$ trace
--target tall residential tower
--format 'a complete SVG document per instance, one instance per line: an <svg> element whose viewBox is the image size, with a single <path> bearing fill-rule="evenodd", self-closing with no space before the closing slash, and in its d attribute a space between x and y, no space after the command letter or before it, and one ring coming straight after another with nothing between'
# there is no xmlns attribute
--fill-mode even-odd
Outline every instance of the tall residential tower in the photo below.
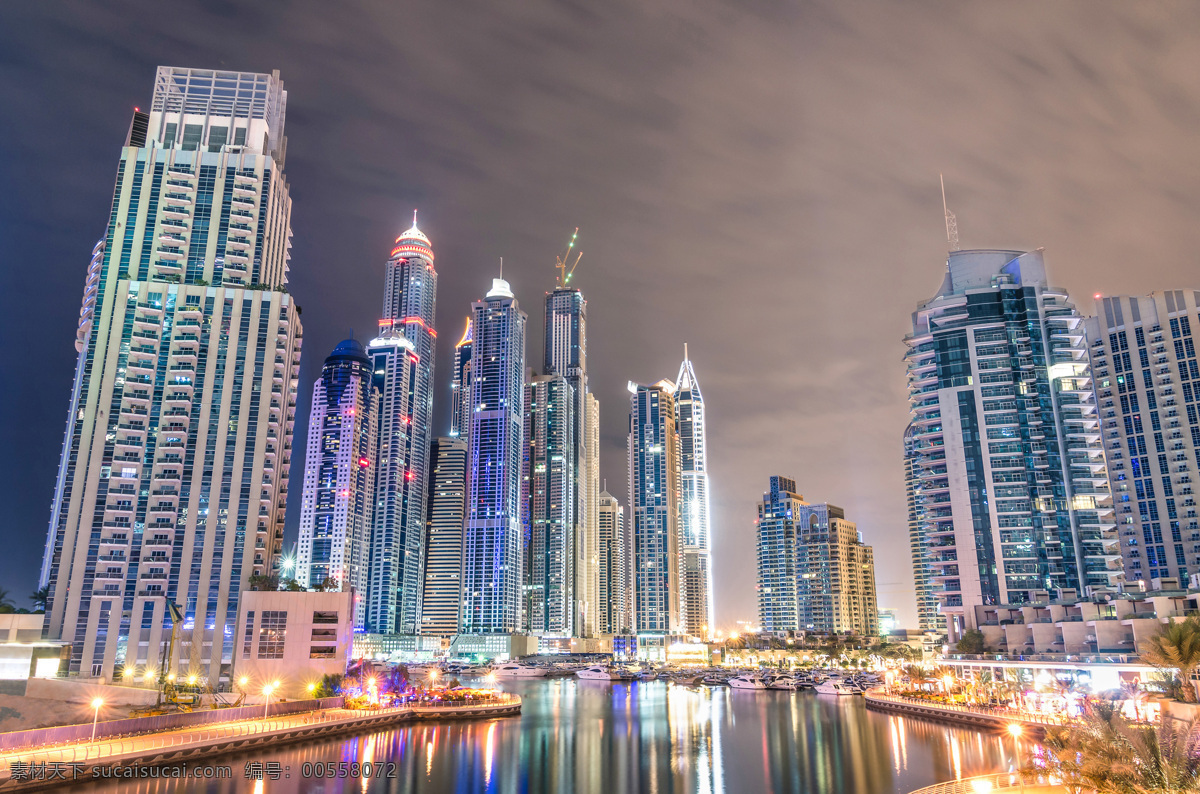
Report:
<svg viewBox="0 0 1200 794"><path fill-rule="evenodd" d="M682 542L682 556L683 628L689 635L707 639L712 629L712 590L710 516L708 487L705 406L697 379L685 344L685 355L679 372L675 397L676 424L680 443L680 502L679 519Z"/></svg>
<svg viewBox="0 0 1200 794"><path fill-rule="evenodd" d="M131 671L135 680L159 665L162 641L170 635L172 606L182 608L179 642L167 667L206 677L214 686L229 679L239 595L253 576L275 573L281 549L296 397L301 334L298 308L286 290L290 242L290 197L283 173L286 95L280 75L159 67L149 112L136 110L120 157L104 240L93 253L77 341L80 352L41 580L50 589L45 632L71 642L71 671L110 678L118 668Z"/></svg>

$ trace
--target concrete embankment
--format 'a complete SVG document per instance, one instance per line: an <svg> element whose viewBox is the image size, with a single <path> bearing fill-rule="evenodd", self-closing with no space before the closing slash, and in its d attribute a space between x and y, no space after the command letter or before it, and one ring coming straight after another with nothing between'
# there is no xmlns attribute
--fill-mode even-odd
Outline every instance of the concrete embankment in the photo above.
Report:
<svg viewBox="0 0 1200 794"><path fill-rule="evenodd" d="M1016 723L1022 725L1022 734L1033 738L1041 737L1046 726L1045 723L998 712L988 712L961 706L946 705L923 701L913 698L907 698L885 695L878 692L870 692L865 695L866 704L869 709L899 713L908 716L985 729L991 731L1007 730L1009 725Z"/></svg>
<svg viewBox="0 0 1200 794"><path fill-rule="evenodd" d="M179 766L232 753L249 752L265 747L344 734L370 732L413 721L429 720L485 719L518 715L521 708L520 697L504 694L494 701L464 705L411 705L373 710L328 709L265 719L245 720L173 731L112 738L19 752L10 752L0 757L0 792L23 791L78 780L93 779L95 769L105 767L152 767Z"/></svg>

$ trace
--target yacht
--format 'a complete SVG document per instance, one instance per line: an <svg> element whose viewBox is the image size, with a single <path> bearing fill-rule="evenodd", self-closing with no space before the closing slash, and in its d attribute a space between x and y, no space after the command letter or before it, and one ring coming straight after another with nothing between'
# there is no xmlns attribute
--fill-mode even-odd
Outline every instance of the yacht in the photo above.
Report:
<svg viewBox="0 0 1200 794"><path fill-rule="evenodd" d="M862 694L863 690L854 684L833 679L828 679L815 686L815 691L819 694L848 695L853 695Z"/></svg>
<svg viewBox="0 0 1200 794"><path fill-rule="evenodd" d="M579 679L596 680L621 681L630 681L635 679L634 675L618 669L602 665L596 665L577 670L575 674Z"/></svg>
<svg viewBox="0 0 1200 794"><path fill-rule="evenodd" d="M759 690L764 690L768 688L766 681L762 677L755 675L739 675L729 679L728 684L733 688Z"/></svg>
<svg viewBox="0 0 1200 794"><path fill-rule="evenodd" d="M795 691L801 689L803 685L801 681L793 677L781 675L774 678L768 683L768 688L770 689Z"/></svg>
<svg viewBox="0 0 1200 794"><path fill-rule="evenodd" d="M517 663L504 663L496 667L493 671L497 677L521 678L538 677L546 677L549 672L547 668L528 665Z"/></svg>

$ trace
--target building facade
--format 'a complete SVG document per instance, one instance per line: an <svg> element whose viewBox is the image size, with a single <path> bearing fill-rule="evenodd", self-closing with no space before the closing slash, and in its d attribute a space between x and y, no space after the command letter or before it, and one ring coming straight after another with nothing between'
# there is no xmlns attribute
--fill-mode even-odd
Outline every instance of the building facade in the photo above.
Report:
<svg viewBox="0 0 1200 794"><path fill-rule="evenodd" d="M173 667L186 668L216 684L229 681L239 597L251 576L275 574L281 549L301 343L300 314L287 291L291 203L283 171L286 93L278 75L159 67L149 112L136 111L120 156L104 241L93 253L77 337L80 353L40 583L49 587L46 636L72 643L71 672L110 678L118 668L144 673L147 664L158 665L161 642L171 630L168 602L178 603L184 614Z"/></svg>
<svg viewBox="0 0 1200 794"><path fill-rule="evenodd" d="M312 697L312 689L327 675L341 675L345 672L351 656L354 633L354 595L349 590L328 592L249 591L243 595L239 611L235 640L234 689L258 696L266 685L273 685L272 698L303 699Z"/></svg>
<svg viewBox="0 0 1200 794"><path fill-rule="evenodd" d="M582 520L582 532L576 540L576 598L578 606L576 618L577 634L587 637L601 635L599 612L601 608L600 560L601 546L599 519L600 485L599 460L600 432L599 402L590 391L584 397L582 487L586 496Z"/></svg>
<svg viewBox="0 0 1200 794"><path fill-rule="evenodd" d="M665 380L649 386L630 383L631 401L628 442L628 458L630 525L632 540L634 631L639 634L677 635L682 629L683 597L681 591L682 542L679 523L680 490L679 436L676 429L675 384Z"/></svg>
<svg viewBox="0 0 1200 794"><path fill-rule="evenodd" d="M521 599L523 572L520 514L521 469L524 403L525 341L526 316L520 309L508 283L496 278L485 298L472 304L473 348L471 363L471 425L468 440L468 491L463 560L463 609L460 617L462 633L485 634L517 632L521 621Z"/></svg>
<svg viewBox="0 0 1200 794"><path fill-rule="evenodd" d="M1101 425L1108 462L1109 483L1114 500L1127 582L1173 579L1176 585L1186 586L1190 575L1200 571L1200 527L1192 475L1200 471L1200 372L1193 329L1200 331L1200 290L1170 290L1139 297L1104 297L1099 306L1100 316L1086 320Z"/></svg>
<svg viewBox="0 0 1200 794"><path fill-rule="evenodd" d="M1082 318L1064 291L1049 286L1041 252L965 250L950 252L944 282L936 295L916 308L906 356L913 432L910 462L919 517L918 541L928 549L929 577L952 642L974 622L974 605L1022 602L1049 590L1097 591L1115 586L1122 568Z"/></svg>
<svg viewBox="0 0 1200 794"><path fill-rule="evenodd" d="M379 395L379 408L375 497L371 526L365 627L368 632L384 634L415 634L421 586L421 567L424 548L424 528L418 534L413 522L426 511L413 507L412 500L418 496L412 485L419 475L416 470L421 452L414 419L419 393L415 387L421 359L414 346L389 319L381 322L378 336L369 343L367 351L372 363L373 384Z"/></svg>
<svg viewBox="0 0 1200 794"><path fill-rule="evenodd" d="M685 344L685 356L679 372L675 397L676 423L680 444L680 505L679 518L682 546L681 586L683 595L683 630L691 636L706 638L710 635L713 615L709 493L708 489L706 429L704 400Z"/></svg>
<svg viewBox="0 0 1200 794"><path fill-rule="evenodd" d="M574 389L562 375L535 375L525 387L524 438L522 461L522 537L524 576L523 599L523 630L539 636L569 637L574 634L575 602L575 542L577 529L574 517L576 476L572 468L576 449L573 417Z"/></svg>
<svg viewBox="0 0 1200 794"><path fill-rule="evenodd" d="M351 589L356 595L354 621L356 627L365 626L371 523L375 489L379 394L373 383L373 366L362 344L350 338L340 343L326 360L313 390L305 464L297 557L296 579L304 588L316 587L331 578L342 589Z"/></svg>
<svg viewBox="0 0 1200 794"><path fill-rule="evenodd" d="M801 629L818 632L872 636L878 634L878 612L872 547L863 543L854 523L847 521L841 508L824 503L795 505L796 539L797 618Z"/></svg>
<svg viewBox="0 0 1200 794"><path fill-rule="evenodd" d="M903 451L906 503L906 514L914 579L919 630L923 632L940 632L944 630L938 609L938 601L933 591L928 560L929 553L922 530L925 520L923 505L919 497L919 480L916 475L914 425L910 424L906 429L903 444Z"/></svg>
<svg viewBox="0 0 1200 794"><path fill-rule="evenodd" d="M795 632L802 628L799 617L797 562L797 523L800 506L807 504L797 492L795 480L773 475L770 479L770 488L758 506L756 541L758 616L762 631L776 633Z"/></svg>
<svg viewBox="0 0 1200 794"><path fill-rule="evenodd" d="M451 390L451 425L449 435L466 439L470 425L470 412L471 363L473 342L471 319L468 317L462 339L455 345L454 362Z"/></svg>
<svg viewBox="0 0 1200 794"><path fill-rule="evenodd" d="M598 595L596 600L597 614L596 618L597 632L601 635L622 635L631 633L628 540L624 517L624 509L616 498L606 491L600 492L597 505L598 533Z"/></svg>
<svg viewBox="0 0 1200 794"><path fill-rule="evenodd" d="M465 512L468 441L459 437L439 437L434 440L432 452L433 462L428 514L428 532L422 608L419 632L423 635L449 637L458 633L462 585L463 532Z"/></svg>

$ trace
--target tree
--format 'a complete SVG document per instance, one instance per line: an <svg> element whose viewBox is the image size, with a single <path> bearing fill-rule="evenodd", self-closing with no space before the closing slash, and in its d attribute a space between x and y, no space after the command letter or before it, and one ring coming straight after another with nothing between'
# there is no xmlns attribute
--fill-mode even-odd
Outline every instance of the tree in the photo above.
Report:
<svg viewBox="0 0 1200 794"><path fill-rule="evenodd" d="M34 591L30 596L30 599L33 603L35 611L40 611L45 612L48 607L49 591L49 585Z"/></svg>
<svg viewBox="0 0 1200 794"><path fill-rule="evenodd" d="M290 578L283 581L282 584L283 589L290 592L298 592L304 590L303 586L294 578Z"/></svg>
<svg viewBox="0 0 1200 794"><path fill-rule="evenodd" d="M8 590L0 587L0 614L10 614L16 611L15 605L12 602Z"/></svg>
<svg viewBox="0 0 1200 794"><path fill-rule="evenodd" d="M958 652L964 654L980 654L985 653L987 649L985 638L981 630L975 629L970 629L965 631L958 641L956 647Z"/></svg>
<svg viewBox="0 0 1200 794"><path fill-rule="evenodd" d="M313 697L320 698L333 697L341 693L343 676L339 674L325 674L314 690Z"/></svg>
<svg viewBox="0 0 1200 794"><path fill-rule="evenodd" d="M319 592L335 592L341 589L340 588L337 581L330 577L328 577L316 585L313 589Z"/></svg>
<svg viewBox="0 0 1200 794"><path fill-rule="evenodd" d="M249 577L248 585L251 590L266 591L270 591L277 590L279 585L278 578L274 576L258 574L254 574Z"/></svg>
<svg viewBox="0 0 1200 794"><path fill-rule="evenodd" d="M1200 665L1200 619L1193 615L1181 621L1168 623L1162 626L1157 634L1149 638L1146 646L1141 655L1143 660L1162 670L1176 669L1182 682L1181 691L1182 699L1187 702L1196 702L1196 690L1192 682L1193 674Z"/></svg>

